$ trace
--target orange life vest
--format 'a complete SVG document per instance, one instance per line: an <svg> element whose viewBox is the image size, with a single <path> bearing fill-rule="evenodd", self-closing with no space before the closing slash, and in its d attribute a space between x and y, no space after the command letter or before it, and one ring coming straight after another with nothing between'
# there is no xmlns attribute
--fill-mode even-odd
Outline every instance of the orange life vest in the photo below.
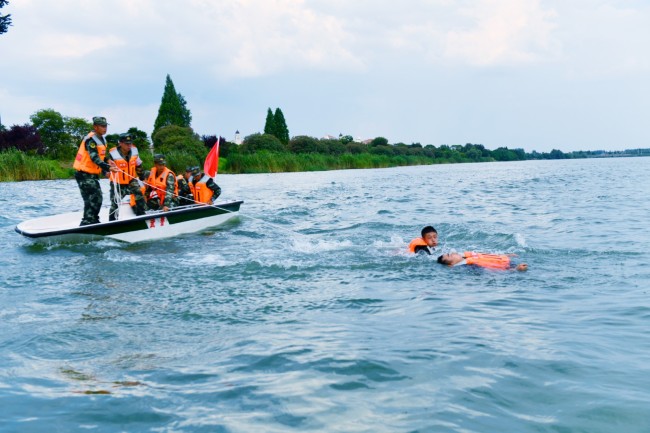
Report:
<svg viewBox="0 0 650 433"><path fill-rule="evenodd" d="M211 189L207 187L207 181L211 178L205 174L199 181L194 184L193 192L195 200L200 203L204 203L209 204L214 194L214 193Z"/></svg>
<svg viewBox="0 0 650 433"><path fill-rule="evenodd" d="M178 196L178 185L176 181L176 176L169 168L165 167L161 174L157 175L156 171L156 167L152 167L147 183L151 189L151 197L155 193L159 199L160 203L160 206L163 206L167 191L167 179L170 173L174 178L174 196Z"/></svg>
<svg viewBox="0 0 650 433"><path fill-rule="evenodd" d="M485 268L505 270L510 268L510 260L509 256L501 254L487 254L472 252L465 252L464 255L467 265L473 265Z"/></svg>
<svg viewBox="0 0 650 433"><path fill-rule="evenodd" d="M136 147L131 147L131 157L127 162L115 146L108 151L111 157L121 171L116 173L111 173L111 180L116 181L121 185L126 185L136 178L136 171L137 163L140 162L138 151Z"/></svg>
<svg viewBox="0 0 650 433"><path fill-rule="evenodd" d="M91 138L96 145L100 159L103 161L106 153L106 147L94 132L90 132L82 141L74 161L73 168L78 171L81 171L92 174L100 174L103 170L92 161L84 143Z"/></svg>
<svg viewBox="0 0 650 433"><path fill-rule="evenodd" d="M410 242L408 249L410 253L415 253L415 250L417 246L428 247L427 243L424 240L422 237L414 239Z"/></svg>

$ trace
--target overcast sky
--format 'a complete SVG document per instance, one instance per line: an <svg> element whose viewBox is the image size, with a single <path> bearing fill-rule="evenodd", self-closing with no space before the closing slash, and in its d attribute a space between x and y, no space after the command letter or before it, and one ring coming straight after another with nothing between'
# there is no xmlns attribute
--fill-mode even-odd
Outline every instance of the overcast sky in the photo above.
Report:
<svg viewBox="0 0 650 433"><path fill-rule="evenodd" d="M242 0L12 0L0 12L12 15L13 26L0 37L0 117L6 126L29 123L29 116L39 109L52 108L66 116L90 118L96 114L108 117L110 133L124 132L133 125L151 134L168 73L192 112L194 130L200 134L218 134L232 140L237 129L243 136L263 130L267 108L282 108L291 136L351 135L362 139L384 136L392 143L451 144L480 143L491 149L504 146L542 152L650 147L650 3L646 0Z"/></svg>

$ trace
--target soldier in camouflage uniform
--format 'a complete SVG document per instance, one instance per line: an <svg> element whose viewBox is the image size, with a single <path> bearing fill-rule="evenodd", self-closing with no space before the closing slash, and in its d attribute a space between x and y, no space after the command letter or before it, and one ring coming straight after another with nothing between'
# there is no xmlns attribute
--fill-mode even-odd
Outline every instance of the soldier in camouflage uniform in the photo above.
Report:
<svg viewBox="0 0 650 433"><path fill-rule="evenodd" d="M190 182L192 183L194 191L194 196L195 200L202 203L211 204L221 195L221 188L214 182L213 178L207 175L201 171L200 167L193 167L193 174ZM212 193L207 195L210 197L206 201L205 192L202 195L199 190L201 187L196 188L199 185L204 185L203 192L206 186Z"/></svg>
<svg viewBox="0 0 650 433"><path fill-rule="evenodd" d="M110 149L106 156L106 162L113 160L122 171L115 173L111 176L110 189L110 197L111 205L109 213L109 221L115 220L119 203L124 196L132 195L131 203L136 215L144 215L146 206L139 179L143 179L143 173L142 162L138 154L138 149L133 145L133 138L131 134L124 133L119 136L118 146ZM119 198L116 197L116 189L120 194Z"/></svg>
<svg viewBox="0 0 650 433"><path fill-rule="evenodd" d="M103 161L106 151L106 143L104 136L107 131L107 125L106 118L98 116L93 118L93 131L88 134L82 141L75 159L73 166L75 170L75 178L78 184L84 204L84 211L80 226L99 223L99 212L101 208L103 196L99 182L99 175L103 176L109 171L116 171L115 163L107 163Z"/></svg>
<svg viewBox="0 0 650 433"><path fill-rule="evenodd" d="M169 211L176 203L176 198L178 195L178 187L175 174L166 167L166 163L164 155L157 153L154 157L154 166L151 171L146 183L145 197L147 198L147 205L150 210L158 210Z"/></svg>
<svg viewBox="0 0 650 433"><path fill-rule="evenodd" d="M188 182L192 175L192 171L193 167L188 167L183 175L177 175L178 191L179 198L178 196L179 205L189 205L194 203L194 199L192 191Z"/></svg>

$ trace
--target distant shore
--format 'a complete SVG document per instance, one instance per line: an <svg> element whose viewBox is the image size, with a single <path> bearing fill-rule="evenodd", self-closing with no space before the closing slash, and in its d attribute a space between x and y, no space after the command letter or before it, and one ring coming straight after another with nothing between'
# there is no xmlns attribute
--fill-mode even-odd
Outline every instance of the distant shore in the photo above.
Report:
<svg viewBox="0 0 650 433"><path fill-rule="evenodd" d="M316 153L301 153L261 151L257 153L249 154L232 153L227 157L220 158L219 173L226 174L296 172L305 172L350 169L364 169L443 164L548 159L612 158L650 156L650 149L637 149L633 151L615 152L584 152L564 154L556 158L511 158L501 159L491 156L471 159L459 153L443 157L431 157L420 155L388 155L365 153L354 154L328 155ZM36 155L32 155L16 150L0 152L0 182L66 179L73 179L74 173L70 161L59 161ZM167 164L175 173L180 174L184 171L181 161L170 159Z"/></svg>

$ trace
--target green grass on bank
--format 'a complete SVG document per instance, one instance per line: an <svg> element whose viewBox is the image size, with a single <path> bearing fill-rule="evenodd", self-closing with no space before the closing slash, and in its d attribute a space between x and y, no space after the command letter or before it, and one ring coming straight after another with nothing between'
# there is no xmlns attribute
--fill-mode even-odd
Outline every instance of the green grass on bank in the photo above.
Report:
<svg viewBox="0 0 650 433"><path fill-rule="evenodd" d="M30 155L17 150L8 150L10 151L0 152L0 181L46 180L69 178L72 174L71 169L63 168L59 162L35 155Z"/></svg>
<svg viewBox="0 0 650 433"><path fill-rule="evenodd" d="M366 154L344 154L339 156L319 154L274 153L264 151L254 154L232 154L226 159L220 160L220 173L261 173L311 171L319 171L345 169L356 169L383 168L400 166L432 164L438 162L426 157L410 156L391 156Z"/></svg>
<svg viewBox="0 0 650 433"><path fill-rule="evenodd" d="M325 171L327 170L384 168L400 166L425 165L456 162L442 159L436 159L420 156L390 156L365 153L357 154L328 155L324 154L297 154L286 152L274 152L263 151L253 154L232 153L226 158L220 158L219 173L229 174ZM39 156L27 154L17 150L0 152L0 181L44 180L72 178L74 173L71 168L71 161L67 162L52 160ZM166 154L167 166L177 174L182 174L186 166L203 165L203 161L196 161L192 155L179 151ZM144 152L141 156L146 171L153 165L151 154Z"/></svg>

